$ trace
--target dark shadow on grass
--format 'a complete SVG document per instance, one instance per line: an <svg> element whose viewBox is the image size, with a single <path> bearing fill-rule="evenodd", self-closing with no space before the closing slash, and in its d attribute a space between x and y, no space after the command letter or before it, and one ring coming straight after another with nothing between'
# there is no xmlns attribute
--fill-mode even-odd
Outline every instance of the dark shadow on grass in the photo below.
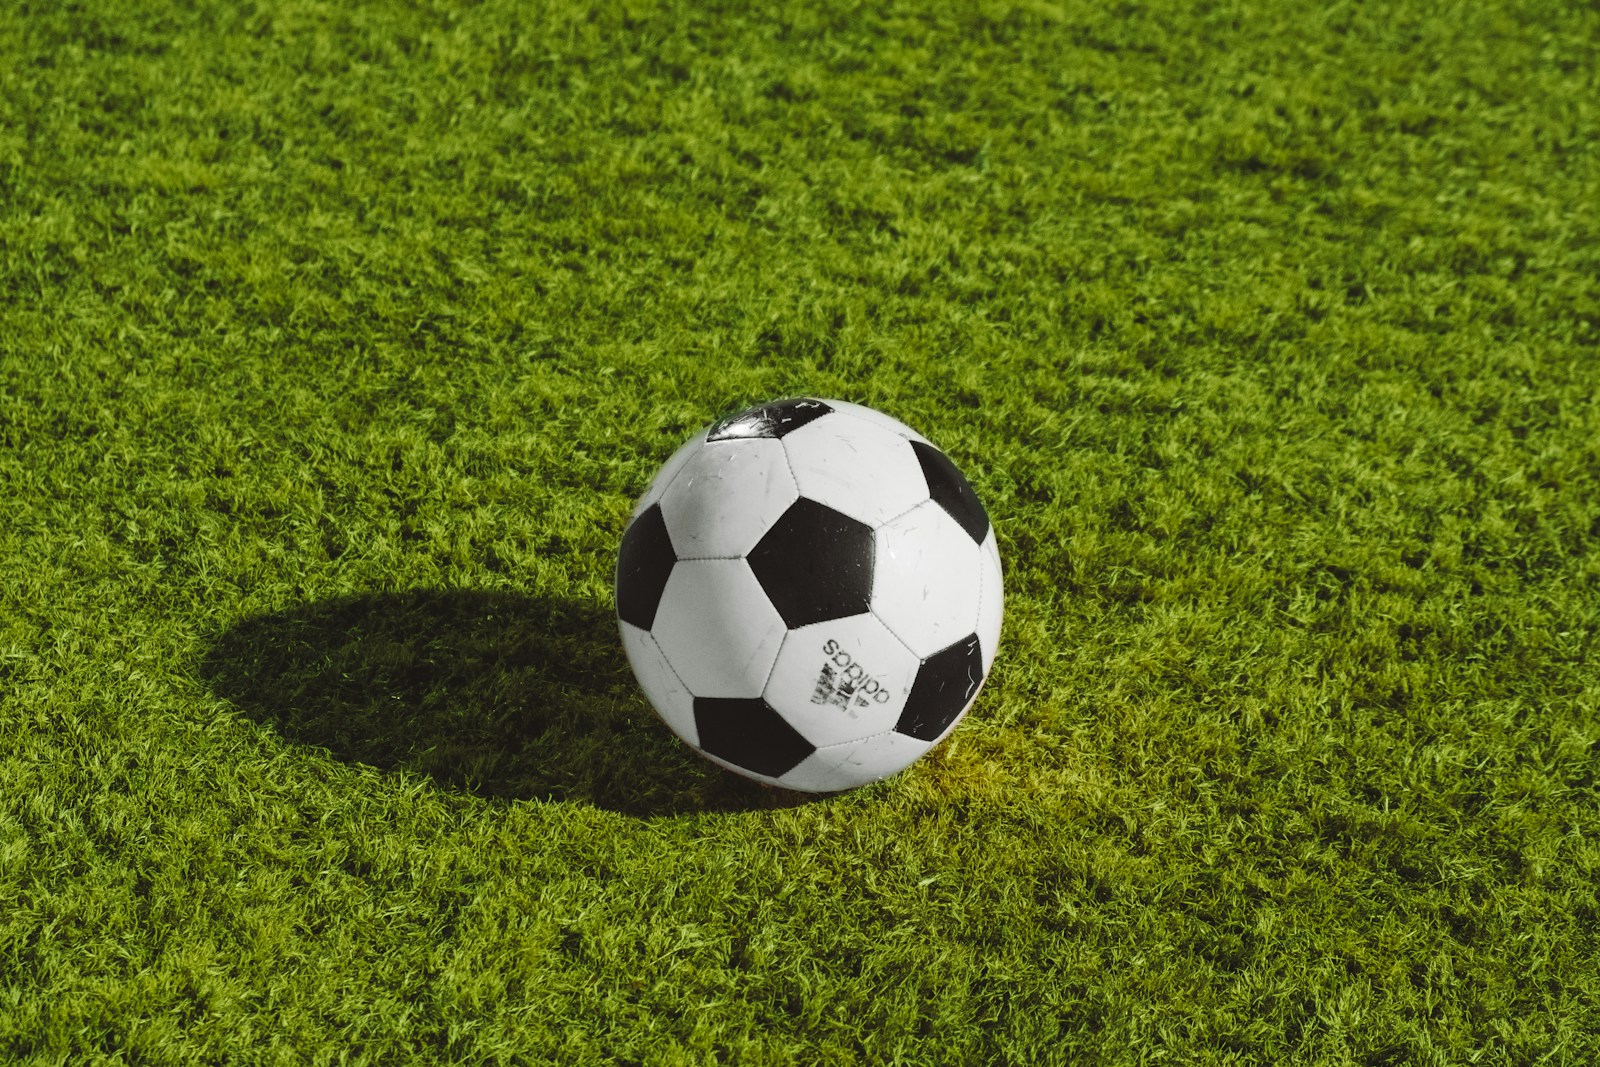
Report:
<svg viewBox="0 0 1600 1067"><path fill-rule="evenodd" d="M203 661L203 675L215 693L293 741L325 748L340 760L425 774L445 786L488 797L567 799L645 817L701 811L732 811L791 806L812 798L762 786L714 767L676 739L652 712L632 678L611 612L587 603L496 592L420 590L356 596L296 606L245 620L219 635Z"/></svg>

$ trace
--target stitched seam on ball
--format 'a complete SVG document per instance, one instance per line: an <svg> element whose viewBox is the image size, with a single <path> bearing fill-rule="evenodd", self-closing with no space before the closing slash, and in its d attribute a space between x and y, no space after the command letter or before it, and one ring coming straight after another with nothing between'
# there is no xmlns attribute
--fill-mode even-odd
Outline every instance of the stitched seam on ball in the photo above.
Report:
<svg viewBox="0 0 1600 1067"><path fill-rule="evenodd" d="M834 413L848 417L853 419L859 423L894 434L909 444L914 439L903 432L870 421L851 411L835 408ZM879 412L889 418L894 418L885 413ZM908 425L906 429L911 429Z"/></svg>
<svg viewBox="0 0 1600 1067"><path fill-rule="evenodd" d="M779 437L778 442L785 458L786 465L788 468L797 493L797 498L804 498L805 494L799 485L797 472L793 466L792 458L789 453L787 447L787 442L783 439Z"/></svg>
<svg viewBox="0 0 1600 1067"><path fill-rule="evenodd" d="M714 556L677 556L677 562L718 561L739 561L747 558L746 554L738 555Z"/></svg>
<svg viewBox="0 0 1600 1067"><path fill-rule="evenodd" d="M914 511L930 503L934 503L933 499L930 494L925 496L914 505L902 512L886 520L878 526L880 529L899 520Z"/></svg>
<svg viewBox="0 0 1600 1067"><path fill-rule="evenodd" d="M780 642L767 675L760 690L760 698L771 708L771 702L766 699L766 694L772 678L775 673L777 663L781 657L783 647L787 642L792 631L786 630Z"/></svg>
<svg viewBox="0 0 1600 1067"><path fill-rule="evenodd" d="M669 670L690 701L690 722L694 727L695 741L691 742L679 735L659 709L654 707L654 702L649 700L647 691L647 701L655 712L657 717L673 734L696 750L700 750L698 724L694 716L694 702L697 698L678 672L663 649L655 639L652 632L644 630L644 636L655 648L661 661Z"/></svg>
<svg viewBox="0 0 1600 1067"><path fill-rule="evenodd" d="M817 751L848 745L852 745L895 734L926 744L929 749L948 736L967 716L983 687L983 680L980 678L978 691L963 706L960 712L951 722L935 739L925 742L911 734L901 734L897 728L893 728L846 741L815 746Z"/></svg>
<svg viewBox="0 0 1600 1067"><path fill-rule="evenodd" d="M781 787L781 776L773 776L765 775L726 759L708 751L694 746L701 755L716 765L740 775L749 777L757 781Z"/></svg>
<svg viewBox="0 0 1600 1067"><path fill-rule="evenodd" d="M895 727L886 730L845 741L816 746L816 751L822 751L833 748L859 744L863 742L900 733ZM922 741L908 734L900 734L914 741Z"/></svg>
<svg viewBox="0 0 1600 1067"><path fill-rule="evenodd" d="M797 499L803 496L798 481L798 476L793 466L792 459L788 451L786 442L782 437L776 441L785 459L786 466L789 471Z"/></svg>
<svg viewBox="0 0 1600 1067"><path fill-rule="evenodd" d="M676 470L653 502L655 504L659 504L664 498L667 493L687 468L693 460L693 454L688 460L687 460ZM707 443L703 438L700 442L700 448L704 448ZM672 456L668 456L669 463ZM646 492L649 492L648 486Z"/></svg>
<svg viewBox="0 0 1600 1067"><path fill-rule="evenodd" d="M692 690L682 678L675 666L671 663L670 659L651 633L646 632L646 635L655 647L662 660L683 690L690 698L692 702L695 698Z"/></svg>
<svg viewBox="0 0 1600 1067"><path fill-rule="evenodd" d="M918 654L911 646L885 619L869 606L869 613L873 615L896 640L921 664L927 658Z"/></svg>

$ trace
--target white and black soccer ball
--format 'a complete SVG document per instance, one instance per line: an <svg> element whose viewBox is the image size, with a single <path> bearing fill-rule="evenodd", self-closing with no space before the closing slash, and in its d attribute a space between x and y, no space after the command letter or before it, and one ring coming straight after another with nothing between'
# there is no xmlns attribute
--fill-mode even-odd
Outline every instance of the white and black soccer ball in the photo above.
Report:
<svg viewBox="0 0 1600 1067"><path fill-rule="evenodd" d="M829 792L867 784L908 766L947 735L973 702L992 664L1002 622L1002 572L993 526L968 482L944 454L900 421L858 404L805 398L777 401L722 419L673 454L639 501L621 543L616 574L616 601L623 642L634 672L654 707L673 731L710 760L750 778L796 790Z"/></svg>

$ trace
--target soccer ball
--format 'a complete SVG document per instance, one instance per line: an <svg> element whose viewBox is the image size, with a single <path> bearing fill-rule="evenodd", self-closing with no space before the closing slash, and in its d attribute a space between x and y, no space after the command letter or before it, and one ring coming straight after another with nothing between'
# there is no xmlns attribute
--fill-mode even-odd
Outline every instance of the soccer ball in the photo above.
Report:
<svg viewBox="0 0 1600 1067"><path fill-rule="evenodd" d="M839 401L804 398L771 402L722 419L677 450L641 497L622 538L616 572L616 601L623 644L637 679L658 713L679 737L715 763L761 782L811 792L839 791L878 780L909 765L945 737L972 704L992 663L1002 623L1002 571L993 527L970 485L946 456L909 427L875 410Z"/></svg>

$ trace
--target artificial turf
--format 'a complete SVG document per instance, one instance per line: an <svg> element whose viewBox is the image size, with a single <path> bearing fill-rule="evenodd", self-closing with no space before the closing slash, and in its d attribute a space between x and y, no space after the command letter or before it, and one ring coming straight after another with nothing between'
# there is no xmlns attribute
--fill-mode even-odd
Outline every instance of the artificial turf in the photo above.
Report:
<svg viewBox="0 0 1600 1067"><path fill-rule="evenodd" d="M1600 1060L1600 684L1594 658L1600 591L1600 12L1592 3L786 4L122 3L0 5L0 1061L23 1064L891 1064L1577 1064ZM632 501L682 438L729 409L796 393L863 401L913 424L956 457L994 516L1008 577L1005 637L987 689L949 741L903 775L803 805L705 765L656 721L627 671L611 616L611 562Z"/></svg>

